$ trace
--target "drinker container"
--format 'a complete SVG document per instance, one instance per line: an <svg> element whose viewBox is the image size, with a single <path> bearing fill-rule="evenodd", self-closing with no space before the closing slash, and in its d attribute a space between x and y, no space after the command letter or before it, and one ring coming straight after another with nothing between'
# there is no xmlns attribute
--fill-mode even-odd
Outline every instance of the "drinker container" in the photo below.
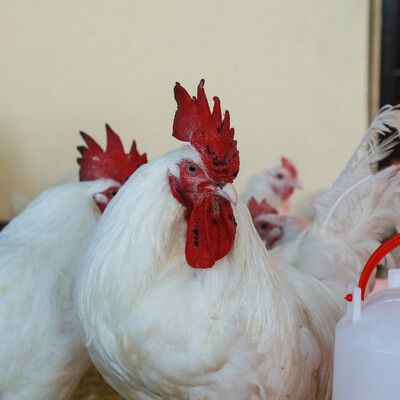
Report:
<svg viewBox="0 0 400 400"><path fill-rule="evenodd" d="M364 301L365 290L369 279L376 266L391 250L400 245L400 234L397 234L382 244L372 255L366 264L360 278L358 287L353 284L349 285L349 294L345 297L348 302L346 315L341 319L336 328L334 360L333 395L333 400L400 400L400 269L389 270L388 283L388 289L370 296Z"/></svg>

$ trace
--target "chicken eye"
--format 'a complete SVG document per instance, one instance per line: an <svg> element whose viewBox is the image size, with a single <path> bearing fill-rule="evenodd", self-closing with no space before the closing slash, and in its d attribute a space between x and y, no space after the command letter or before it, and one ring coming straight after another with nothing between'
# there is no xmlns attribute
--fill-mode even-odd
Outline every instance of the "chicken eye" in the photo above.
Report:
<svg viewBox="0 0 400 400"><path fill-rule="evenodd" d="M112 189L112 190L109 191L109 194L113 197L117 194L117 190Z"/></svg>
<svg viewBox="0 0 400 400"><path fill-rule="evenodd" d="M268 224L263 223L263 224L260 225L261 229L263 229L264 230L268 228Z"/></svg>
<svg viewBox="0 0 400 400"><path fill-rule="evenodd" d="M198 173L198 167L193 163L187 163L186 168L186 170L189 174L194 175Z"/></svg>
<svg viewBox="0 0 400 400"><path fill-rule="evenodd" d="M283 179L284 177L284 175L280 173L278 173L277 176L278 179Z"/></svg>

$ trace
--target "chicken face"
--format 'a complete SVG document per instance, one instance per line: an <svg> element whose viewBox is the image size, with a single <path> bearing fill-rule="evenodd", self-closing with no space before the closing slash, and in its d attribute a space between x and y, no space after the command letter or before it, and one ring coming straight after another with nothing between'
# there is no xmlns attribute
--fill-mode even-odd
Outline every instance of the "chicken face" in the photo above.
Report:
<svg viewBox="0 0 400 400"><path fill-rule="evenodd" d="M96 193L93 195L93 199L95 203L99 209L101 213L103 213L106 207L112 199L117 193L121 186L122 185L117 185L109 188L108 188L102 192Z"/></svg>
<svg viewBox="0 0 400 400"><path fill-rule="evenodd" d="M237 194L232 184L225 184L212 180L200 166L194 162L189 160L182 160L179 167L180 173L179 178L178 178L170 174L170 183L172 192L175 198L183 205L187 208L190 209L201 205L208 196L217 197L221 197L236 205L237 201ZM215 204L218 200L214 200Z"/></svg>
<svg viewBox="0 0 400 400"><path fill-rule="evenodd" d="M211 268L216 261L224 257L231 250L236 232L236 224L231 204L237 204L237 194L231 182L224 184L209 177L206 170L191 160L181 160L179 167L179 176L169 174L169 180L172 193L176 200L187 209L185 217L188 222L186 249L186 258L189 265L195 268Z"/></svg>
<svg viewBox="0 0 400 400"><path fill-rule="evenodd" d="M301 183L297 178L293 178L289 170L282 167L278 167L273 173L271 177L271 186L275 193L279 195L283 200L287 200L293 193L296 188L301 189L303 188Z"/></svg>
<svg viewBox="0 0 400 400"><path fill-rule="evenodd" d="M236 231L236 224L230 201L236 204L237 196L232 184L239 171L239 153L234 135L234 129L230 127L230 112L226 111L223 120L219 98L214 96L214 106L211 112L204 89L204 80L201 80L197 92L197 97L191 97L188 92L177 82L174 89L175 99L178 105L173 124L173 136L179 140L188 142L199 157L201 165L190 160L184 159L179 162L179 176L170 174L170 184L173 196L188 210L185 216L188 223L185 253L188 264L195 268L210 268L220 259L227 255L233 244Z"/></svg>
<svg viewBox="0 0 400 400"><path fill-rule="evenodd" d="M271 249L278 240L282 238L283 232L282 227L270 221L264 216L260 216L253 221L258 234L266 245L267 249Z"/></svg>
<svg viewBox="0 0 400 400"><path fill-rule="evenodd" d="M281 157L282 167L278 167L270 171L271 177L270 181L271 187L276 194L280 196L284 200L288 200L293 193L296 188L303 189L303 187L298 177L298 173L297 169L293 163L286 157Z"/></svg>
<svg viewBox="0 0 400 400"><path fill-rule="evenodd" d="M248 206L253 222L258 233L261 238L266 245L267 249L272 248L275 243L281 238L283 234L282 227L278 223L274 222L274 216L278 216L278 211L273 207L264 199L260 203L253 197L248 201Z"/></svg>

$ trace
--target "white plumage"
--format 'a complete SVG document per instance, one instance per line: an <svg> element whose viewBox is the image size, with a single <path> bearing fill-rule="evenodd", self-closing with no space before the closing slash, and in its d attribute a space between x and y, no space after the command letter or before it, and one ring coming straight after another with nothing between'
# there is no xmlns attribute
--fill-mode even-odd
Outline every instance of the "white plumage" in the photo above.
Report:
<svg viewBox="0 0 400 400"><path fill-rule="evenodd" d="M231 251L210 269L202 270L192 268L186 263L185 250L187 223L185 219L186 210L171 194L168 175L179 176L179 163L183 159L205 168L197 149L189 145L159 157L143 167L131 177L107 208L83 262L77 287L76 304L91 359L111 385L127 399L157 399L224 400L267 399L323 400L330 398L334 328L343 311L343 287L354 280L386 220L396 217L388 195L382 194L383 189L392 195L397 188L393 169L368 179L368 189L360 184L357 191L349 191L344 201L352 206L335 207L330 221L321 227L315 222L280 259L270 257L255 229L246 205L241 200L233 209L237 225L236 237ZM370 161L383 155L381 150L392 145L379 145L370 138L366 139L372 146L369 154L353 168L354 179L350 186L363 179ZM332 203L338 199L336 192L348 175L344 173L332 190ZM302 247L301 241L318 230L309 247ZM375 207L378 197L380 210L376 215L368 206ZM380 116L390 119L394 110ZM325 238L321 233L323 229L331 229ZM286 263L287 259L294 259L293 266ZM342 228L340 220L347 220Z"/></svg>
<svg viewBox="0 0 400 400"><path fill-rule="evenodd" d="M383 239L388 228L398 223L400 216L398 192L399 188L398 166L391 167L374 175L371 171L371 165L387 156L399 139L400 119L400 107L385 106L379 112L356 150L338 179L329 191L317 197L314 202L316 215L310 227L292 244L280 249L273 250L272 254L305 271L329 285L336 297L341 298L345 295L348 283L357 283L364 264Z"/></svg>
<svg viewBox="0 0 400 400"><path fill-rule="evenodd" d="M49 189L33 200L23 212L13 219L0 235L0 399L5 400L61 400L69 398L81 376L91 363L79 333L79 327L72 301L79 261L90 242L91 236L100 215L99 211L92 198L94 194L116 185L116 182L109 180L92 181L67 184Z"/></svg>

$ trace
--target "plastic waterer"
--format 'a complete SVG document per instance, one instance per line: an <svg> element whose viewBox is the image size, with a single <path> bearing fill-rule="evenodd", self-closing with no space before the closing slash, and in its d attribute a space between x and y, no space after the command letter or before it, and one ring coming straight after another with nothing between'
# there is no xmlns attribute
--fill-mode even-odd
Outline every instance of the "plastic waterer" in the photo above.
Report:
<svg viewBox="0 0 400 400"><path fill-rule="evenodd" d="M389 270L388 289L370 296L364 301L365 290L369 279L376 266L391 250L400 245L400 234L397 234L382 244L372 255L366 264L360 278L359 285L349 285L349 293L346 297L348 304L346 315L341 319L336 328L334 361L333 400L400 400L400 269Z"/></svg>

